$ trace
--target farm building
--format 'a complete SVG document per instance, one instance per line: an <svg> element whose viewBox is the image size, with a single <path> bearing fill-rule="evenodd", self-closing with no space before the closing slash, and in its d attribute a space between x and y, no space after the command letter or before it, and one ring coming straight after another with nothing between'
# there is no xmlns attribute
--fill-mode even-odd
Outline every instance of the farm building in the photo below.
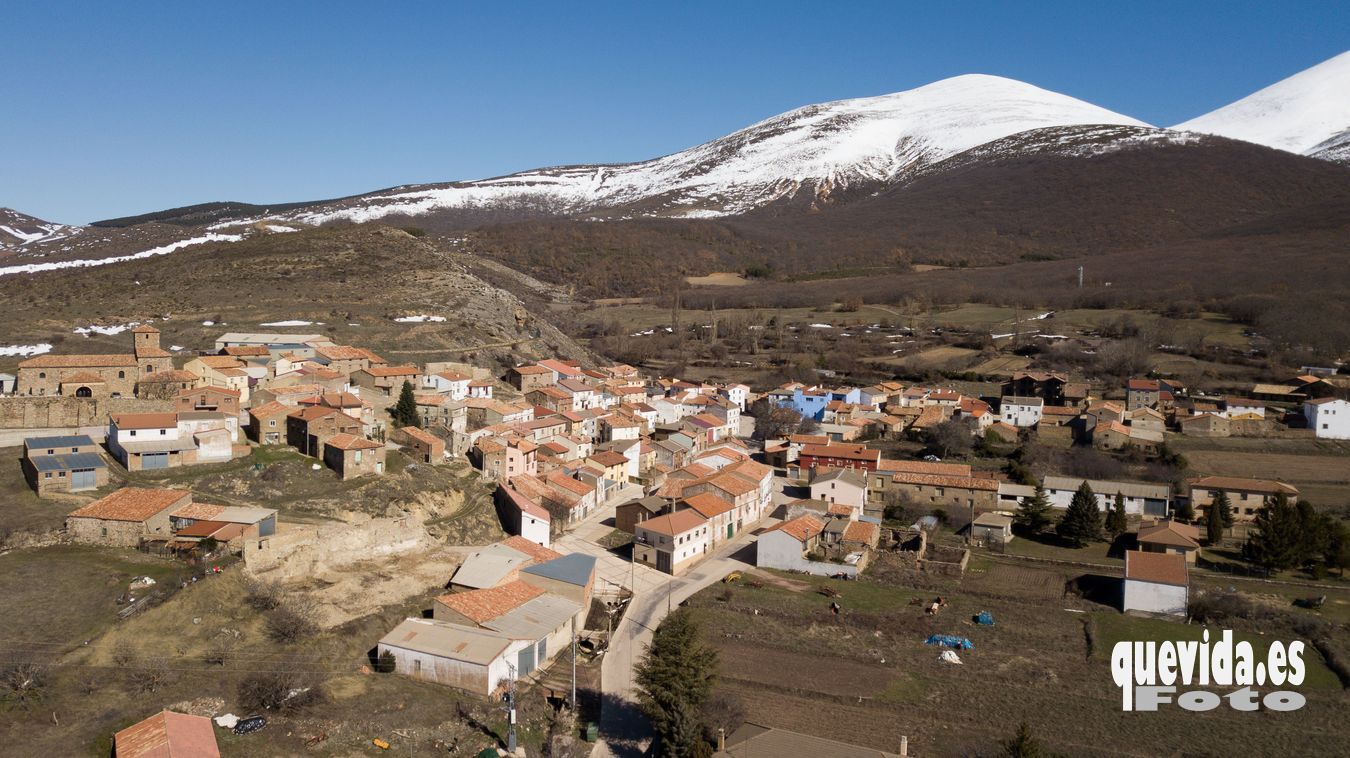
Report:
<svg viewBox="0 0 1350 758"><path fill-rule="evenodd" d="M998 513L985 513L978 516L971 524L971 539L979 543L1004 543L1010 541L1013 537L1012 529L1013 517Z"/></svg>
<svg viewBox="0 0 1350 758"><path fill-rule="evenodd" d="M1133 611L1156 615L1185 616L1188 608L1188 579L1186 558L1181 554L1137 551L1126 551L1125 576L1123 583L1122 611L1127 612Z"/></svg>
<svg viewBox="0 0 1350 758"><path fill-rule="evenodd" d="M1042 484L1051 503L1056 508L1067 509L1077 489L1086 481L1096 496L1100 509L1104 512L1113 504L1117 492L1123 496L1127 514L1163 517L1168 514L1171 495L1169 485L1137 482L1096 480L1086 480L1074 477L1046 476Z"/></svg>
<svg viewBox="0 0 1350 758"><path fill-rule="evenodd" d="M116 733L114 737L115 755L119 758L219 758L219 752L212 723L209 718L165 710Z"/></svg>
<svg viewBox="0 0 1350 758"><path fill-rule="evenodd" d="M394 656L396 673L453 687L484 696L492 694L501 683L508 681L523 649L531 646L527 641L509 639L494 632L432 619L407 618L379 641L376 652L382 657L387 651Z"/></svg>
<svg viewBox="0 0 1350 758"><path fill-rule="evenodd" d="M108 469L92 439L84 434L75 436L37 437L25 440L25 457L22 464L26 479L40 497L55 492L76 492L96 489L108 483Z"/></svg>
<svg viewBox="0 0 1350 758"><path fill-rule="evenodd" d="M69 514L66 521L67 532L75 542L114 546L135 547L144 539L167 539L172 537L171 513L191 503L192 494L186 490L133 488L127 487L86 505Z"/></svg>

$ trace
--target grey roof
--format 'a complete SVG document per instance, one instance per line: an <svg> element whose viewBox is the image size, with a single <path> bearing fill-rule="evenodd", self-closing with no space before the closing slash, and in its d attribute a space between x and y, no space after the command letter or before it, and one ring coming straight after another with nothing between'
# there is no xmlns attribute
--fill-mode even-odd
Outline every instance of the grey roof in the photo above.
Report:
<svg viewBox="0 0 1350 758"><path fill-rule="evenodd" d="M208 520L242 524L255 524L275 516L278 511L269 508L240 506L226 506L222 511Z"/></svg>
<svg viewBox="0 0 1350 758"><path fill-rule="evenodd" d="M1168 485L1137 482L1125 482L1094 480L1085 480L1081 478L1057 476L1046 476L1042 484L1046 490L1075 490L1086 481L1097 496L1113 496L1118 493L1128 497L1137 497L1149 499L1166 500L1170 498L1170 489Z"/></svg>
<svg viewBox="0 0 1350 758"><path fill-rule="evenodd" d="M464 661L481 665L488 665L502 654L510 644L510 640L496 632L468 627L432 619L407 618L380 640L381 645L396 647L454 660Z"/></svg>
<svg viewBox="0 0 1350 758"><path fill-rule="evenodd" d="M622 505L629 505L636 504L648 511L652 513L660 513L668 504L666 499L656 496L648 496L642 498L629 501Z"/></svg>
<svg viewBox="0 0 1350 758"><path fill-rule="evenodd" d="M94 448L95 444L88 435L67 435L63 436L37 437L25 439L25 445L28 449L49 448L84 447Z"/></svg>
<svg viewBox="0 0 1350 758"><path fill-rule="evenodd" d="M530 564L530 558L505 546L492 545L487 549L473 553L464 561L454 575L451 581L454 585L479 589L494 587L513 571Z"/></svg>
<svg viewBox="0 0 1350 758"><path fill-rule="evenodd" d="M106 464L98 454L93 452L86 453L62 454L38 456L30 459L36 470L42 472L65 470L106 468Z"/></svg>
<svg viewBox="0 0 1350 758"><path fill-rule="evenodd" d="M826 483L836 480L840 480L854 485L858 487L866 487L866 480L863 475L852 469L844 468L831 468L817 475L811 484Z"/></svg>
<svg viewBox="0 0 1350 758"><path fill-rule="evenodd" d="M582 608L579 604L556 595L546 593L528 601L505 613L481 624L485 627L513 639L536 641L550 635L569 622Z"/></svg>
<svg viewBox="0 0 1350 758"><path fill-rule="evenodd" d="M595 570L596 557L580 553L572 553L535 566L524 569L525 573L552 579L579 586L583 586L589 583Z"/></svg>
<svg viewBox="0 0 1350 758"><path fill-rule="evenodd" d="M1010 404L1032 406L1043 406L1045 401L1041 398L1035 397L1003 396L1000 401L1001 404Z"/></svg>

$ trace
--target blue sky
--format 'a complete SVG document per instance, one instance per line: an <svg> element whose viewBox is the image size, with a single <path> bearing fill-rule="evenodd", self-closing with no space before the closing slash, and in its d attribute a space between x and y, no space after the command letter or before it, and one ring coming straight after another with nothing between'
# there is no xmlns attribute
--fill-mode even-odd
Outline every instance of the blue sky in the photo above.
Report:
<svg viewBox="0 0 1350 758"><path fill-rule="evenodd" d="M49 2L7 3L0 31L0 204L51 220L76 223L214 200L274 202L327 198L400 184L475 178L551 164L640 160L682 149L802 104L902 90L972 71L1018 78L1163 126L1213 109L1350 48L1350 2L1070 2L863 3L522 3L186 2Z"/></svg>

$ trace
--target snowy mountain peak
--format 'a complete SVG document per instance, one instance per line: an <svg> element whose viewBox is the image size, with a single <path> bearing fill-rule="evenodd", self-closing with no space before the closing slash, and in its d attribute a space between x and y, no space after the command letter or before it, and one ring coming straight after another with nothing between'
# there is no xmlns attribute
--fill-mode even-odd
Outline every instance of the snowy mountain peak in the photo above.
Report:
<svg viewBox="0 0 1350 758"><path fill-rule="evenodd" d="M1350 129L1350 50L1220 108L1172 128L1212 134L1238 139L1300 154L1310 154L1336 135Z"/></svg>
<svg viewBox="0 0 1350 758"><path fill-rule="evenodd" d="M555 167L484 180L398 189L386 193L290 213L290 219L318 224L336 220L369 221L392 215L417 215L447 209L474 211L492 207L532 207L567 213L594 213L625 209L642 215L713 216L740 213L781 200L796 198L824 199L839 191L863 183L897 181L926 166L976 146L1025 131L1053 127L1088 125L1148 126L1140 121L1070 97L999 76L972 74L946 79L904 92L809 105L770 118L720 138L674 154L635 164Z"/></svg>
<svg viewBox="0 0 1350 758"><path fill-rule="evenodd" d="M0 208L0 250L16 248L32 243L51 241L71 236L79 231L78 227L49 222L21 213L9 208Z"/></svg>

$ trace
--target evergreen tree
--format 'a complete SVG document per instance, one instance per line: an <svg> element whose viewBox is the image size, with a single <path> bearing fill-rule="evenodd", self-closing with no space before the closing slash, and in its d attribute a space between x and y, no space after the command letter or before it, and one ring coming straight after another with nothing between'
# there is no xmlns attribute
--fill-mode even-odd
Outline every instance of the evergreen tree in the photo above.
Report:
<svg viewBox="0 0 1350 758"><path fill-rule="evenodd" d="M1298 567L1306 562L1306 541L1302 531L1302 519L1297 508L1289 502L1282 493L1267 500L1254 519L1252 532L1244 549L1246 558L1272 572Z"/></svg>
<svg viewBox="0 0 1350 758"><path fill-rule="evenodd" d="M687 758L707 752L707 746L702 737L701 708L710 695L717 668L717 650L700 640L698 627L687 609L681 608L668 615L658 626L644 658L635 669L639 705L651 722L660 744L659 755L671 758Z"/></svg>
<svg viewBox="0 0 1350 758"><path fill-rule="evenodd" d="M1113 504L1108 510L1105 522L1105 529L1112 539L1117 537L1126 532L1128 525L1123 494L1118 492L1115 497Z"/></svg>
<svg viewBox="0 0 1350 758"><path fill-rule="evenodd" d="M403 383L397 403L391 410L391 417L396 427L420 427L420 419L412 385L406 379Z"/></svg>
<svg viewBox="0 0 1350 758"><path fill-rule="evenodd" d="M1234 519L1233 510L1230 501L1225 492L1220 491L1211 503L1211 507L1217 506L1219 511L1223 529L1230 529L1234 523Z"/></svg>
<svg viewBox="0 0 1350 758"><path fill-rule="evenodd" d="M1207 541L1211 545L1217 545L1222 539L1225 528L1223 514L1229 510L1228 499L1224 492L1218 492L1206 508L1205 519Z"/></svg>
<svg viewBox="0 0 1350 758"><path fill-rule="evenodd" d="M1195 513L1194 508L1189 499L1186 499L1179 502L1173 511L1174 518L1183 522L1192 522L1195 518Z"/></svg>
<svg viewBox="0 0 1350 758"><path fill-rule="evenodd" d="M1350 525L1333 518L1329 518L1329 531L1327 548L1324 554L1324 562L1328 569L1336 569L1341 577L1344 577L1345 568L1350 567Z"/></svg>
<svg viewBox="0 0 1350 758"><path fill-rule="evenodd" d="M1002 755L1008 758L1038 758L1049 755L1041 746L1038 740L1033 736L1027 723L1021 722L1014 736L1010 739L1001 741Z"/></svg>
<svg viewBox="0 0 1350 758"><path fill-rule="evenodd" d="M1030 534L1036 534L1048 528L1052 522L1052 506L1042 485L1037 484L1033 496L1023 498L1020 503L1015 514L1014 519L1016 525Z"/></svg>
<svg viewBox="0 0 1350 758"><path fill-rule="evenodd" d="M1100 539L1102 528L1102 515L1098 505L1096 496L1086 479L1075 493L1066 512L1057 527L1058 534L1068 540L1073 546L1081 548L1090 541Z"/></svg>

